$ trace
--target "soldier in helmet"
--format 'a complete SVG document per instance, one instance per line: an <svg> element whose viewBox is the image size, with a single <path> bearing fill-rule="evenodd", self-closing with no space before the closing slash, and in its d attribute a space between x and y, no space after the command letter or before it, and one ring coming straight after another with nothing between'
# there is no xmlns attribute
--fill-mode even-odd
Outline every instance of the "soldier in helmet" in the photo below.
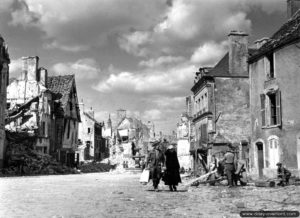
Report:
<svg viewBox="0 0 300 218"><path fill-rule="evenodd" d="M291 172L289 170L282 166L282 163L278 162L280 163L275 164L278 166L277 171L277 178L281 180L280 181L277 185L282 186L287 185L289 183L289 179L291 176Z"/></svg>

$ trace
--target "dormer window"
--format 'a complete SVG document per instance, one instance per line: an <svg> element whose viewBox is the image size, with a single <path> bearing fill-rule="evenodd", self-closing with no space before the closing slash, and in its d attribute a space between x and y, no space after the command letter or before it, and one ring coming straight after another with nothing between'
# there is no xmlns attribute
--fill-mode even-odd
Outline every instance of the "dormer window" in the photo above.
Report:
<svg viewBox="0 0 300 218"><path fill-rule="evenodd" d="M270 79L275 78L274 67L274 53L270 53L266 55L266 70L267 78Z"/></svg>

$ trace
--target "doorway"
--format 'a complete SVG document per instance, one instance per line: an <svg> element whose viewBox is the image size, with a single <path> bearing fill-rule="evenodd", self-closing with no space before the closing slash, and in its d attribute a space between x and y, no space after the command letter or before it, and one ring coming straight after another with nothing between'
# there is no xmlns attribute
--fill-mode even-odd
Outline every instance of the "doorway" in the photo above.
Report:
<svg viewBox="0 0 300 218"><path fill-rule="evenodd" d="M298 134L297 141L297 156L298 170L300 169L300 134Z"/></svg>
<svg viewBox="0 0 300 218"><path fill-rule="evenodd" d="M263 176L264 160L263 144L262 142L257 142L256 145L257 150L257 154L258 168L259 178L262 178Z"/></svg>

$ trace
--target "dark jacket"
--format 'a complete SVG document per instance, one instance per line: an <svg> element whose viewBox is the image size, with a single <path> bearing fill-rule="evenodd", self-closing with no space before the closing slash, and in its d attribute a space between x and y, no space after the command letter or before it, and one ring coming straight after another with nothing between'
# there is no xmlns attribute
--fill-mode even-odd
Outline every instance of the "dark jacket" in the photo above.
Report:
<svg viewBox="0 0 300 218"><path fill-rule="evenodd" d="M150 151L147 158L147 163L150 169L153 168L161 167L164 166L165 160L164 154L163 154L161 150L155 149L151 151Z"/></svg>
<svg viewBox="0 0 300 218"><path fill-rule="evenodd" d="M166 160L166 170L165 174L164 179L166 185L178 185L181 181L179 170L180 169L180 165L178 160L177 153L174 149L169 149L165 152Z"/></svg>

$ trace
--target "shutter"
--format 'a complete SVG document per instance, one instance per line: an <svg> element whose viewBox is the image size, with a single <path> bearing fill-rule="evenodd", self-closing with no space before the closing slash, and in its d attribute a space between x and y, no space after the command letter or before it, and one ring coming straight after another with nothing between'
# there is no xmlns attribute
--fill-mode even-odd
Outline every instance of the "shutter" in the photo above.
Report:
<svg viewBox="0 0 300 218"><path fill-rule="evenodd" d="M277 125L281 126L282 125L281 110L281 93L278 89L276 92L276 119Z"/></svg>
<svg viewBox="0 0 300 218"><path fill-rule="evenodd" d="M266 98L265 94L261 94L260 96L261 100L261 114L262 122L262 126L266 126L266 121L265 110L266 112L265 107L265 98Z"/></svg>

